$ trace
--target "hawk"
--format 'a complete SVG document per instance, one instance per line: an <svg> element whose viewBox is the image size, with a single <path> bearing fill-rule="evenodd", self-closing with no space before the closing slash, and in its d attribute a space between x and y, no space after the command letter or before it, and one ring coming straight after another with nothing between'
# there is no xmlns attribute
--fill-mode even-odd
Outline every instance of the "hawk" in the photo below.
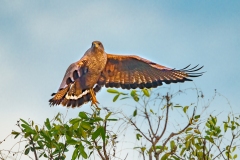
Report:
<svg viewBox="0 0 240 160"><path fill-rule="evenodd" d="M100 90L102 86L109 87L113 87L125 89L146 88L156 88L157 86L161 86L163 82L167 84L188 81L193 81L188 77L197 77L201 76L204 72L198 72L202 67L195 66L195 67L189 69L190 64L184 68L179 70L173 69L163 66L142 58L138 56L130 55L119 55L109 54L104 51L103 44L99 41L93 41L91 48L88 49L80 60L76 62L71 64L68 68L65 74L61 84L57 92L52 94L53 97L49 100L51 106L54 105L61 105L74 108L90 101L98 108L97 105L96 93Z"/></svg>

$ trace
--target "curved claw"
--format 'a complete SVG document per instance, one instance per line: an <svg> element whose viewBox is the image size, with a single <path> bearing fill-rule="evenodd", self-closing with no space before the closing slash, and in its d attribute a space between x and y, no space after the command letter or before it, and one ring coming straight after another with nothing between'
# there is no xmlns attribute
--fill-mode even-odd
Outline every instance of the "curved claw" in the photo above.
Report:
<svg viewBox="0 0 240 160"><path fill-rule="evenodd" d="M91 105L91 106L95 105L95 106L99 111L100 109L97 104L99 104L99 103L96 98L95 94L92 88L90 90L91 98L91 102L92 100Z"/></svg>

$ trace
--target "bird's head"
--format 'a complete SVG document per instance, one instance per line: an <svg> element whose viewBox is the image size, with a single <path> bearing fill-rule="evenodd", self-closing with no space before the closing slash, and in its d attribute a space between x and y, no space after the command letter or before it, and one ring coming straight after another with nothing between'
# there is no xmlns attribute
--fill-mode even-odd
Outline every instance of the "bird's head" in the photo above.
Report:
<svg viewBox="0 0 240 160"><path fill-rule="evenodd" d="M92 47L90 48L93 48L95 50L103 50L104 52L104 48L101 42L99 41L93 41L92 43Z"/></svg>

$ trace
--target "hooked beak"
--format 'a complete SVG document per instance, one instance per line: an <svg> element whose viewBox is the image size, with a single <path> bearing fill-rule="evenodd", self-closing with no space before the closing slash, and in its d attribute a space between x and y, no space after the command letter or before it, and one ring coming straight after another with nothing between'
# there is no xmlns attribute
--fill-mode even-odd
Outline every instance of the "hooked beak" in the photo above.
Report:
<svg viewBox="0 0 240 160"><path fill-rule="evenodd" d="M99 45L97 44L99 43L93 42L92 45L93 47L98 48Z"/></svg>

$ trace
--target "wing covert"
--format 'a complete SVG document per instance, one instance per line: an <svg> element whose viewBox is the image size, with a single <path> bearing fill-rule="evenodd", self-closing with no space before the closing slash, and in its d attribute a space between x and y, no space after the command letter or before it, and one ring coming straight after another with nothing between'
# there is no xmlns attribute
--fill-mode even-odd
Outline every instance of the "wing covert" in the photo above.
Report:
<svg viewBox="0 0 240 160"><path fill-rule="evenodd" d="M76 62L71 64L66 71L66 72L59 88L59 90L64 88L68 86L71 82L72 83L81 76L87 72L87 68L85 64L86 64L86 60L80 60Z"/></svg>
<svg viewBox="0 0 240 160"><path fill-rule="evenodd" d="M154 88L163 84L161 83L163 82L167 84L187 81L191 81L190 77L197 77L202 75L202 72L196 74L196 71L200 70L202 67L195 66L195 67L189 69L190 65L182 69L178 70L172 69L155 63L142 58L137 56L131 56L117 55L107 54L108 59L105 67L99 80L99 84L105 85L107 87L116 87L116 88L120 87L124 89L147 88Z"/></svg>

